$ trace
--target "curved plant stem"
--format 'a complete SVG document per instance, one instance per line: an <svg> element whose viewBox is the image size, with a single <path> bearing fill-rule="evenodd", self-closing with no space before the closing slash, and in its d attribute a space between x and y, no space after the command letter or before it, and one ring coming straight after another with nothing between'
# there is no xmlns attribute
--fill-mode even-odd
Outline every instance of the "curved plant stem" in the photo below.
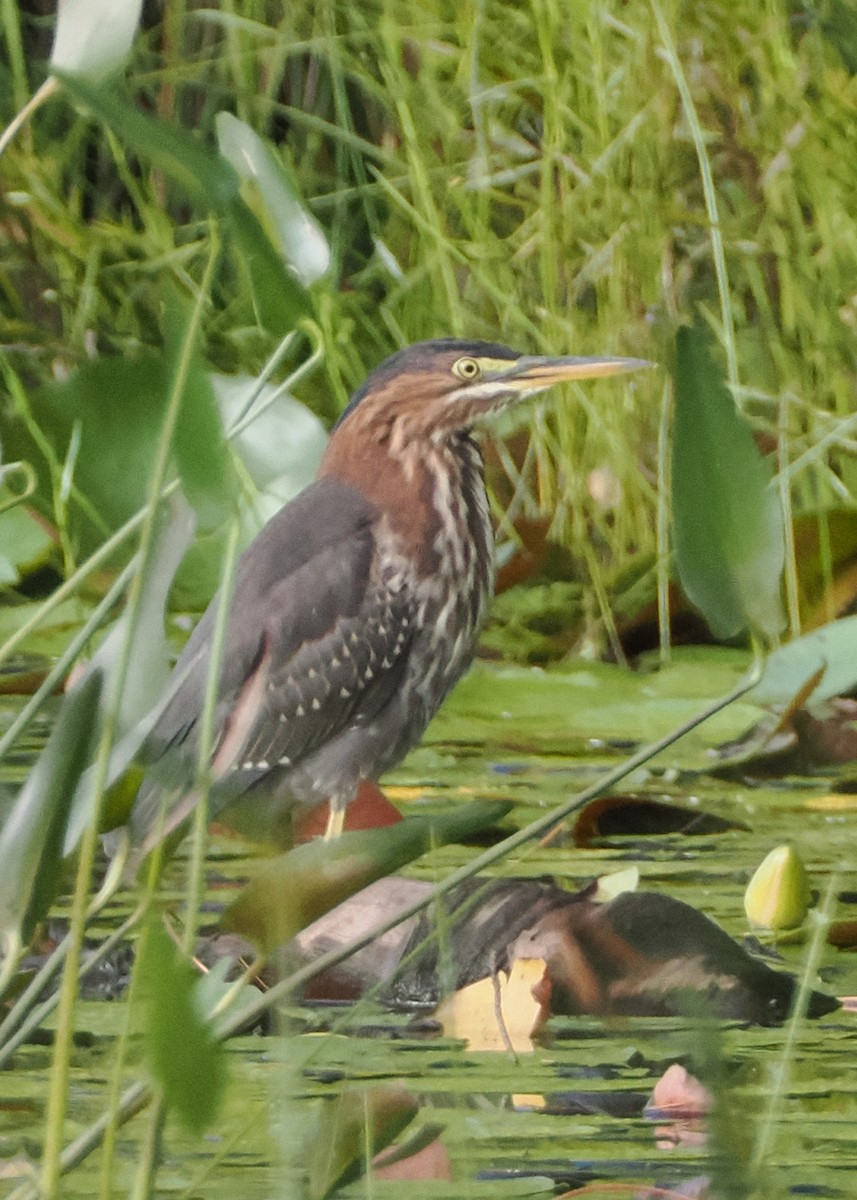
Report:
<svg viewBox="0 0 857 1200"><path fill-rule="evenodd" d="M60 84L56 77L51 75L42 84L15 116L0 136L0 157L19 131L26 123L30 117L42 104L59 90Z"/></svg>
<svg viewBox="0 0 857 1200"><path fill-rule="evenodd" d="M840 877L834 873L830 878L821 903L815 914L814 927L786 1030L779 1059L773 1069L769 1085L769 1099L757 1138L752 1160L752 1168L757 1174L763 1169L774 1139L788 1090L789 1076L797 1038L804 1023L815 976L826 942Z"/></svg>
<svg viewBox="0 0 857 1200"><path fill-rule="evenodd" d="M139 569L132 582L129 595L126 634L111 682L111 692L103 723L95 765L93 791L98 805L108 776L110 755L117 729L122 695L129 667L137 616L143 597L143 587L156 539L158 516L172 451L173 439L198 331L220 250L218 238L213 238L210 256L182 344L157 446L150 484L150 497L144 513L139 547ZM99 814L95 812L83 835L77 869L70 925L70 946L59 997L57 1030L45 1123L46 1132L42 1164L42 1187L44 1195L51 1200L57 1196L61 1172L61 1147L66 1110L75 1003L77 997L78 967L87 915L88 897L98 840Z"/></svg>
<svg viewBox="0 0 857 1200"><path fill-rule="evenodd" d="M209 818L210 765L215 733L216 708L234 580L234 573L240 530L240 521L235 515L230 522L221 573L216 616L201 716L195 788L200 798L194 809L191 852L187 875L185 911L185 926L181 945L185 954L192 955L197 932L198 914L204 891L204 876Z"/></svg>
<svg viewBox="0 0 857 1200"><path fill-rule="evenodd" d="M709 225L712 255L719 293L722 327L722 336L727 362L727 377L731 388L738 385L738 365L735 332L728 277L718 205L711 164L705 144L705 137L683 68L670 29L659 0L650 0L664 54L673 76L692 138L698 160Z"/></svg>

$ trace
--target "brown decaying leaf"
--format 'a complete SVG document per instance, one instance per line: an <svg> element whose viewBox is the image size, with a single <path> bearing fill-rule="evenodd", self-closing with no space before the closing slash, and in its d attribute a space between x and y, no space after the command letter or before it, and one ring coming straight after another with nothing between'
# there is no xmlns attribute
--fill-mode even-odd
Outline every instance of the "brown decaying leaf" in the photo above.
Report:
<svg viewBox="0 0 857 1200"><path fill-rule="evenodd" d="M611 837L638 836L657 836L667 834L680 834L684 836L705 836L748 827L742 822L692 808L645 796L625 795L607 795L591 801L579 814L571 831L575 846L584 847Z"/></svg>
<svg viewBox="0 0 857 1200"><path fill-rule="evenodd" d="M792 715L792 726L797 736L799 747L812 762L823 764L847 763L857 760L857 700L845 697L840 697L826 703L817 714L804 708L796 710Z"/></svg>

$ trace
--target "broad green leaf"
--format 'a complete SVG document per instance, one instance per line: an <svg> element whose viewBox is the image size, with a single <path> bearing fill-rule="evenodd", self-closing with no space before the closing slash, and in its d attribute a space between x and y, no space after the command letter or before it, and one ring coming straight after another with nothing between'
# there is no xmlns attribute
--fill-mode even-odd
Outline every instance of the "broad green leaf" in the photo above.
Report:
<svg viewBox="0 0 857 1200"><path fill-rule="evenodd" d="M255 489L243 488L239 497L242 547L248 545L268 520L314 478L327 438L323 425L304 405L288 395L281 395L266 409L266 402L276 390L273 385L264 385L257 401L264 412L231 441ZM226 526L199 535L181 565L172 601L179 608L202 609L219 586L223 551L227 536ZM229 376L211 373L210 378L224 424L228 428L244 410L249 396L257 389L251 376Z"/></svg>
<svg viewBox="0 0 857 1200"><path fill-rule="evenodd" d="M60 852L70 808L77 783L88 763L96 732L103 675L98 671L92 671L66 697L47 743L20 792L10 815L0 832L0 931L8 945L28 943L39 920L45 915L61 883L63 865Z"/></svg>
<svg viewBox="0 0 857 1200"><path fill-rule="evenodd" d="M498 821L511 807L506 802L474 802L452 813L436 818L410 818L386 828L344 834L333 841L317 840L301 846L256 868L248 885L223 917L224 927L247 936L269 952L291 939L299 930L353 894L434 847L459 839Z"/></svg>
<svg viewBox="0 0 857 1200"><path fill-rule="evenodd" d="M302 204L284 166L269 143L262 140L249 125L227 112L217 114L215 122L220 152L234 168L240 177L254 184L268 217L268 225L280 247L283 256L305 286L311 285L326 273L330 264L330 249L321 227Z"/></svg>
<svg viewBox="0 0 857 1200"><path fill-rule="evenodd" d="M849 691L857 684L857 616L851 616L833 622L777 648L766 659L762 676L756 687L748 694L747 699L762 706L787 705L816 673L824 671L807 700L808 704L833 698Z"/></svg>
<svg viewBox="0 0 857 1200"><path fill-rule="evenodd" d="M106 535L132 517L147 500L147 484L170 385L170 366L166 355L149 351L136 358L104 357L85 362L67 378L32 394L31 408L44 437L58 459L63 459L75 427L79 438L73 483L85 500L70 496L66 517L71 538L82 554L96 549ZM249 489L239 495L245 545L275 512L313 479L327 439L323 424L303 405L286 394L266 408L275 386L265 384L257 401L264 412L244 429L232 442L258 494ZM253 377L210 374L203 380L194 364L189 408L180 421L175 445L181 454L186 487L205 503L211 470L215 504L207 505L208 517L215 516L219 479L226 485L232 473L218 424L231 425L242 411L255 388ZM203 607L217 586L223 539L218 529L203 530L180 573L181 603L189 607ZM30 503L47 519L53 515L53 494L50 476L43 455L22 423L12 420L4 432L4 446L34 463L39 485ZM210 450L218 460L216 472L205 460ZM0 538L3 553L11 556L14 546ZM0 533L3 529L4 514L0 514Z"/></svg>
<svg viewBox="0 0 857 1200"><path fill-rule="evenodd" d="M85 361L63 381L52 382L32 395L29 406L43 436L60 462L65 458L75 427L79 437L73 483L88 503L80 504L74 493L68 498L67 519L72 540L82 556L100 546L106 532L114 530L135 514L146 501L146 488L169 385L169 371L165 356L148 351L136 358L106 357ZM13 420L6 423L3 443L18 456L32 461L38 476L38 488L32 502L47 519L53 519L52 481L43 455L23 424Z"/></svg>
<svg viewBox="0 0 857 1200"><path fill-rule="evenodd" d="M229 450L225 439L219 412L210 377L203 368L196 347L192 347L189 363L184 376L180 406L173 439L173 448L184 492L196 512L202 529L210 529L226 520L235 497L235 482ZM188 319L176 297L167 307L166 338L174 378L170 388L175 388L175 377L185 351Z"/></svg>
<svg viewBox="0 0 857 1200"><path fill-rule="evenodd" d="M195 973L159 923L155 920L145 932L143 949L136 968L143 985L146 1004L145 1046L152 1072L162 1089L165 1103L191 1133L201 1134L215 1118L226 1083L226 1060L224 1047L215 1037L197 1002Z"/></svg>
<svg viewBox="0 0 857 1200"><path fill-rule="evenodd" d="M100 80L118 70L124 63L130 53L139 22L143 0L58 0L57 22L50 64L54 70L83 75L94 81Z"/></svg>
<svg viewBox="0 0 857 1200"><path fill-rule="evenodd" d="M274 402L269 403L278 389L269 383L258 389L252 376L212 374L211 381L224 424L228 428L240 417L250 395L258 391L256 403L261 413L231 441L259 494L253 501L254 524L247 529L253 536L265 521L296 495L314 479L328 439L324 425L304 404L287 394L279 395Z"/></svg>
<svg viewBox="0 0 857 1200"><path fill-rule="evenodd" d="M784 557L784 538L778 502L771 485L771 469L757 448L709 352L705 336L698 330L681 329L677 341L672 472L672 506L677 569L684 590L701 611L717 637L730 639L747 630L773 640L784 625L780 591Z"/></svg>
<svg viewBox="0 0 857 1200"><path fill-rule="evenodd" d="M58 76L70 95L94 111L134 153L144 157L176 182L198 207L220 214L235 241L239 260L248 274L260 323L268 331L280 336L311 310L309 296L282 260L256 218L240 197L238 176L230 164L220 155L182 128L146 115L116 95L115 90L96 87L77 76L58 72Z"/></svg>

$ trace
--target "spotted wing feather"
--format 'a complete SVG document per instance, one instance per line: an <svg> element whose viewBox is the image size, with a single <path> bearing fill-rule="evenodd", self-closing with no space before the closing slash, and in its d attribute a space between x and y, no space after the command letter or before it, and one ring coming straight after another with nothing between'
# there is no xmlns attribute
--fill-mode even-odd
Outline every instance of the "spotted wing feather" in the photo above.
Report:
<svg viewBox="0 0 857 1200"><path fill-rule="evenodd" d="M229 801L272 768L297 764L343 728L370 720L395 690L407 660L413 602L406 588L384 583L377 570L374 524L377 511L353 488L330 478L318 481L277 514L239 560L227 631L227 643L216 706L213 772ZM198 753L199 723L208 672L217 602L215 598L191 637L174 673L175 689L150 738L147 753L154 770L136 801L131 823L133 842L142 843L160 818L164 789L179 797L191 785ZM183 806L165 821L172 828L184 814Z"/></svg>

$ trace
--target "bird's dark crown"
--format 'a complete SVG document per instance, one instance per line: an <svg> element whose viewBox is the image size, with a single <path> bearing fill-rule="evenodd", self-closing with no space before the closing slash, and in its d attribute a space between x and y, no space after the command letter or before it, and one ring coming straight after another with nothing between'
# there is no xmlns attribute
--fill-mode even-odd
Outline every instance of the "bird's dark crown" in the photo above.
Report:
<svg viewBox="0 0 857 1200"><path fill-rule="evenodd" d="M461 357L469 356L514 362L522 357L520 353L502 344L478 340L464 340L452 338L442 338L413 344L393 354L374 369L362 385L352 396L347 406L338 419L337 426L353 413L366 398L384 392L391 381L404 374L410 375L451 371L452 365ZM460 387L460 382L450 375L450 383Z"/></svg>

